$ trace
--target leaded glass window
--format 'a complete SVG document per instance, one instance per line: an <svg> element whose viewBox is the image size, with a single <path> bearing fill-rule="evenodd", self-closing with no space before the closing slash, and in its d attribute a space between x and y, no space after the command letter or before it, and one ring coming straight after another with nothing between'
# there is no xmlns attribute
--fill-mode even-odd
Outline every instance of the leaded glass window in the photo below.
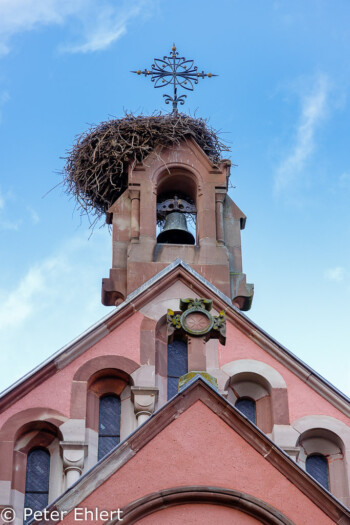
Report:
<svg viewBox="0 0 350 525"><path fill-rule="evenodd" d="M25 508L29 508L35 511L39 511L45 508L48 504L49 487L50 465L50 455L48 451L44 449L34 449L27 455L26 481L25 496Z"/></svg>
<svg viewBox="0 0 350 525"><path fill-rule="evenodd" d="M326 457L320 454L316 454L307 457L306 462L306 471L315 479L326 489L329 490L329 475L328 462Z"/></svg>
<svg viewBox="0 0 350 525"><path fill-rule="evenodd" d="M240 398L236 401L235 406L242 414L246 416L248 420L255 424L256 424L256 405L255 401L249 398Z"/></svg>
<svg viewBox="0 0 350 525"><path fill-rule="evenodd" d="M115 395L107 395L100 398L99 405L99 429L98 452L98 460L102 459L107 454L120 442L120 425L121 405L120 398Z"/></svg>
<svg viewBox="0 0 350 525"><path fill-rule="evenodd" d="M174 396L178 393L178 382L180 377L188 372L188 358L187 343L184 341L175 339L173 342L168 344L167 357L167 398L168 400Z"/></svg>

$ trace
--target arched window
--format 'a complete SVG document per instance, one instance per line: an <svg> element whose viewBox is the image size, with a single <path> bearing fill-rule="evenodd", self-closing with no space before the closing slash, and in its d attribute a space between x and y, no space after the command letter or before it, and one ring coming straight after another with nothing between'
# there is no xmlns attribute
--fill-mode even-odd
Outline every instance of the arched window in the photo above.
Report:
<svg viewBox="0 0 350 525"><path fill-rule="evenodd" d="M315 479L326 489L329 490L329 474L328 463L327 459L324 455L320 454L315 454L307 457L306 460L306 471Z"/></svg>
<svg viewBox="0 0 350 525"><path fill-rule="evenodd" d="M29 452L27 458L25 497L25 508L29 508L35 511L39 511L45 508L48 504L50 467L50 455L48 450L39 448L41 449L34 449Z"/></svg>
<svg viewBox="0 0 350 525"><path fill-rule="evenodd" d="M107 454L120 442L120 423L121 405L119 396L113 395L106 395L100 398L99 403L99 428L98 451L98 460L102 459Z"/></svg>
<svg viewBox="0 0 350 525"><path fill-rule="evenodd" d="M180 377L188 372L188 358L187 343L182 340L174 339L173 343L168 343L167 352L167 398L168 400L174 396L178 393L178 382Z"/></svg>
<svg viewBox="0 0 350 525"><path fill-rule="evenodd" d="M235 409L236 407L242 414L246 416L248 420L255 424L256 424L256 405L255 401L249 398L240 398L236 401L235 405Z"/></svg>

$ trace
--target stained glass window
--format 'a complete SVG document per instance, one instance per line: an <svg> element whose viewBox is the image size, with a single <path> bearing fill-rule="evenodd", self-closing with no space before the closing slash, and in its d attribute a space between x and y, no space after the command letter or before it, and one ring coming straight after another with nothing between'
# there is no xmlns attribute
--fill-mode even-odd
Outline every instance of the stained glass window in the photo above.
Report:
<svg viewBox="0 0 350 525"><path fill-rule="evenodd" d="M180 340L174 340L173 342L168 344L167 357L167 399L170 399L178 393L178 381L180 377L188 372L188 361L187 342Z"/></svg>
<svg viewBox="0 0 350 525"><path fill-rule="evenodd" d="M120 398L115 395L107 395L100 398L99 405L99 429L98 452L98 460L102 459L107 454L120 442L120 421L121 407Z"/></svg>
<svg viewBox="0 0 350 525"><path fill-rule="evenodd" d="M235 407L253 423L256 424L256 405L255 401L249 398L240 398L235 402Z"/></svg>
<svg viewBox="0 0 350 525"><path fill-rule="evenodd" d="M316 454L307 457L306 462L306 471L315 479L325 488L329 491L329 475L328 462L326 457L320 454Z"/></svg>
<svg viewBox="0 0 350 525"><path fill-rule="evenodd" d="M25 508L29 508L35 511L39 511L45 508L48 504L49 487L50 465L50 455L48 451L44 449L34 449L27 455L26 481L25 496Z"/></svg>

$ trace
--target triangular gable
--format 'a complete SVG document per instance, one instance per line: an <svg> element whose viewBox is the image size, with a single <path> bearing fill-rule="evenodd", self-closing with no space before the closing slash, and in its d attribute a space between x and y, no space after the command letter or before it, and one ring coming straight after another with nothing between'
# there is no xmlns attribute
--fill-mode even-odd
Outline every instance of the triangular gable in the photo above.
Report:
<svg viewBox="0 0 350 525"><path fill-rule="evenodd" d="M160 293L178 280L188 285L196 297L210 297L213 301L213 306L216 311L225 310L228 321L259 346L280 362L306 383L340 411L349 416L349 399L303 362L269 335L232 304L230 299L191 267L180 259L177 259L129 295L125 301L106 316L39 366L3 392L0 396L0 412L10 406L33 389L73 361L127 320Z"/></svg>
<svg viewBox="0 0 350 525"><path fill-rule="evenodd" d="M125 523L133 523L130 517L142 500L149 509L159 493L168 495L168 505L181 490L173 487L182 487L184 492L194 492L195 488L204 495L212 487L230 502L240 494L241 509L260 505L264 512L271 512L270 520L263 523L316 523L320 525L332 523L349 523L350 515L346 508L301 469L280 449L202 379L198 379L170 401L106 457L95 466L48 508L49 512L54 511L67 514L63 521L67 525L74 522L73 508L97 508L109 511L121 508L124 513ZM272 520L272 516L282 516L285 521ZM262 519L264 514L255 514ZM195 498L187 501L197 502Z"/></svg>

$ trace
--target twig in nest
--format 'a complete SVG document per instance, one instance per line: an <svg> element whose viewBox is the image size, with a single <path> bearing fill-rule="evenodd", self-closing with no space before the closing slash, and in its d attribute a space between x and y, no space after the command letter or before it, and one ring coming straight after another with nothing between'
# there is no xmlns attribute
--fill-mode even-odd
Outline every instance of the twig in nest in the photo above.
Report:
<svg viewBox="0 0 350 525"><path fill-rule="evenodd" d="M67 193L74 197L81 212L94 217L93 225L99 219L127 188L128 166L141 162L158 146L167 147L179 143L189 136L193 137L213 163L217 163L221 160L221 153L231 149L220 141L216 132L207 126L204 120L191 117L184 114L171 115L135 116L127 113L124 118L106 121L94 126L77 138L76 142L66 158L66 163L63 171L64 183Z"/></svg>

